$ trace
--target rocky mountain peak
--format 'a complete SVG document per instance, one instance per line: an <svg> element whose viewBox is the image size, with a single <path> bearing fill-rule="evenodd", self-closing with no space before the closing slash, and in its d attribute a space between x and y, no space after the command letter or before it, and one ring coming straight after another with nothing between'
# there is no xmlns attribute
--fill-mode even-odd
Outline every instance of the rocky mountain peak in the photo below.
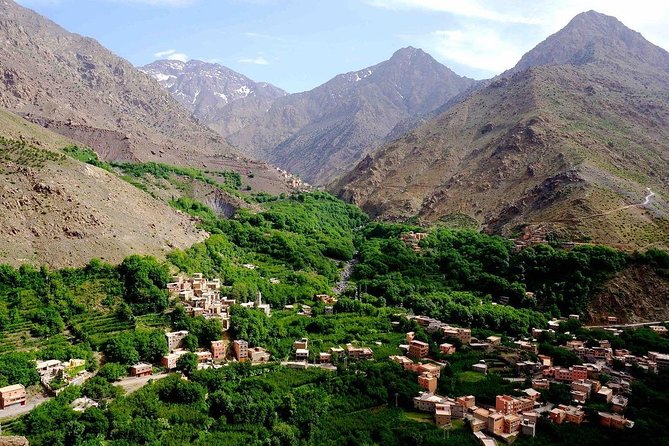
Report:
<svg viewBox="0 0 669 446"><path fill-rule="evenodd" d="M240 148L300 175L308 181L324 183L354 165L373 147L383 141L399 122L431 112L473 85L475 81L459 76L420 49L408 47L397 51L387 60L359 70L337 75L329 81L309 91L286 96L277 101L257 125L247 126L229 137L228 141Z"/></svg>
<svg viewBox="0 0 669 446"><path fill-rule="evenodd" d="M150 160L182 165L190 165L248 172L251 165L256 166L258 179L262 170L279 185L286 182L274 168L243 158L226 143L222 137L196 120L153 79L104 47L94 40L68 31L35 12L9 0L0 0L0 74L0 106L31 121L94 149L104 160L145 161ZM165 65L175 72L185 69L186 64L178 61L165 61Z"/></svg>
<svg viewBox="0 0 669 446"><path fill-rule="evenodd" d="M407 60L414 62L421 61L419 60L432 61L438 63L432 56L421 49L410 46L408 46L395 51L389 60L391 62Z"/></svg>
<svg viewBox="0 0 669 446"><path fill-rule="evenodd" d="M394 221L419 218L423 222L450 221L464 214L477 221L484 230L509 235L523 227L527 234L548 231L574 241L586 239L630 249L648 245L648 240L666 237L665 217L669 209L666 200L643 201L648 192L667 191L669 140L669 54L614 18L591 11L576 16L569 24L527 53L515 68L493 80L438 115L362 158L356 168L329 185L331 190L359 205L372 216Z"/></svg>
<svg viewBox="0 0 669 446"><path fill-rule="evenodd" d="M577 15L562 29L549 37L523 56L519 62L511 71L516 72L535 66L546 65L573 65L577 66L592 63L615 63L623 68L630 67L637 70L639 64L650 65L662 69L669 69L669 53L647 41L641 34L630 29L616 18L592 10Z"/></svg>
<svg viewBox="0 0 669 446"><path fill-rule="evenodd" d="M153 77L180 103L202 122L222 135L226 136L253 122L258 116L267 111L276 99L286 95L285 91L268 83L257 83L246 76L217 63L195 60L184 62L168 60L157 60L140 69Z"/></svg>

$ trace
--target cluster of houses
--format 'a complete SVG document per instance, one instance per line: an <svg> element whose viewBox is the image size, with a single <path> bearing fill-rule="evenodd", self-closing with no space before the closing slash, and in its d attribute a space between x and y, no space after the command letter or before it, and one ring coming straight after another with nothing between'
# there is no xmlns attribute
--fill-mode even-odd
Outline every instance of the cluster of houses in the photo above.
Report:
<svg viewBox="0 0 669 446"><path fill-rule="evenodd" d="M244 340L238 339L233 342L233 347L234 357L240 362L265 363L269 361L271 357L270 353L263 347L249 347L248 342Z"/></svg>
<svg viewBox="0 0 669 446"><path fill-rule="evenodd" d="M418 384L428 392L433 393L437 390L438 381L443 365L440 365L429 362L424 362L420 361L416 363L411 359L405 356L390 356L389 359L394 362L402 366L406 370L418 374Z"/></svg>
<svg viewBox="0 0 669 446"><path fill-rule="evenodd" d="M311 190L311 186L298 177L283 169L276 167L277 172L283 177L287 185L291 188L298 191L303 192L307 192ZM251 175L254 173L250 170L247 175Z"/></svg>
<svg viewBox="0 0 669 446"><path fill-rule="evenodd" d="M590 361L584 365L591 367L599 365L599 368L611 365L614 361L618 361L627 367L634 365L649 373L657 373L658 369L669 369L669 355L657 352L649 351L647 355L640 356L636 356L626 349L613 349L609 340L599 340L597 346L587 346L586 342L575 339L567 342L565 347L571 350L584 361Z"/></svg>
<svg viewBox="0 0 669 446"><path fill-rule="evenodd" d="M636 356L626 349L613 349L609 340L598 340L595 345L589 346L585 340L573 339L566 342L564 347L574 352L583 362L582 366L568 368L553 367L551 359L538 354L540 359L538 363L530 361L518 363L517 367L527 374L540 370L547 378L551 378L561 382L569 382L580 379L584 379L588 376L597 375L603 371L617 379L620 374L615 370L609 368L616 360L626 368L636 366L646 372L655 373L661 369L669 369L669 355L651 351L647 355ZM523 350L536 354L536 343L531 341L516 341L515 344ZM554 329L542 329L534 328L531 333L535 338L546 332L554 333ZM659 333L664 330L654 330ZM661 328L667 329L663 326L657 326Z"/></svg>
<svg viewBox="0 0 669 446"><path fill-rule="evenodd" d="M324 305L323 310L323 314L330 315L334 313L334 305L337 301L337 298L326 294L318 294L313 298L317 302L323 302ZM309 305L301 303L302 304L287 304L284 306L284 310L294 311L297 310L296 314L300 316L311 317L312 315L312 309Z"/></svg>
<svg viewBox="0 0 669 446"><path fill-rule="evenodd" d="M532 381L532 388L536 390L549 389L551 383L569 384L571 400L576 404L581 405L593 399L609 405L614 413L600 412L600 420L602 425L610 427L632 427L634 423L621 415L627 407L630 390L630 382L608 367L613 359L621 358L630 353L625 351L612 350L607 341L600 341L598 346L590 348L586 347L584 342L579 340L570 340L564 347L571 349L584 360L594 361L568 367L554 367L550 356L539 355L539 364L528 361L516 365L525 372L537 373ZM559 424L564 420L579 424L583 418L582 412L558 406L551 412L550 419ZM648 357L640 358L632 357L637 361L647 366L646 370L652 371L656 370L656 363L651 363ZM604 385L597 379L604 370L609 376L609 381Z"/></svg>
<svg viewBox="0 0 669 446"><path fill-rule="evenodd" d="M400 239L415 252L417 253L421 251L419 244L419 242L428 236L428 234L423 232L418 233L411 231L400 235Z"/></svg>
<svg viewBox="0 0 669 446"><path fill-rule="evenodd" d="M165 355L161 358L161 365L168 370L176 369L179 358L190 352L184 348L184 339L190 334L186 329L181 331L169 332L165 334L167 339L169 353ZM195 354L198 360L199 368L207 368L215 360L224 359L226 352L226 346L224 341L218 340L211 342L210 350L198 350L191 353ZM133 365L130 369L130 376L144 376L152 374L151 364L145 363L140 363Z"/></svg>
<svg viewBox="0 0 669 446"><path fill-rule="evenodd" d="M312 310L311 306L304 304L284 304L284 310L294 311L297 310L296 314L300 316L311 317L312 315ZM327 314L332 314L332 307L327 307L326 306L326 310L331 309L329 313L326 311L326 315Z"/></svg>
<svg viewBox="0 0 669 446"><path fill-rule="evenodd" d="M433 333L441 331L445 338L451 338L458 339L462 344L467 345L472 342L472 338L471 329L453 326L449 324L442 322L437 319L426 316L422 316L406 315L407 319L416 321L421 326L425 328L426 332Z"/></svg>
<svg viewBox="0 0 669 446"><path fill-rule="evenodd" d="M334 305L337 301L337 298L329 295L327 294L318 294L314 297L316 301L323 302L325 306L330 306Z"/></svg>
<svg viewBox="0 0 669 446"><path fill-rule="evenodd" d="M236 303L234 299L229 299L225 296L221 296L221 283L220 279L207 279L200 273L194 273L191 278L186 278L179 276L173 277L173 281L167 284L167 288L171 295L179 299L188 315L193 317L202 316L208 319L215 318L220 320L224 330L228 330L230 323L230 307ZM271 309L270 305L262 302L262 293L258 292L256 300L239 304L243 307L259 309L269 316L271 313Z"/></svg>
<svg viewBox="0 0 669 446"><path fill-rule="evenodd" d="M262 298L262 294L259 290L255 301L251 301L240 304L242 306L248 308L254 308L263 311L267 316L271 316L271 309L270 304L263 303ZM234 300L231 301L234 303Z"/></svg>
<svg viewBox="0 0 669 446"><path fill-rule="evenodd" d="M418 385L429 392L435 392L438 384L441 370L445 365L434 361L422 361L428 358L429 352L429 344L419 340L415 339L415 332L408 332L406 336L407 345L401 345L407 352L407 356L389 356L390 360L401 365L404 369L417 374ZM442 344L439 349L446 354L451 354L455 352L455 347L450 344ZM419 361L414 363L413 359Z"/></svg>
<svg viewBox="0 0 669 446"><path fill-rule="evenodd" d="M196 273L190 278L186 278L179 276L173 277L173 281L167 284L167 288L172 297L177 297L183 305L187 314L193 317L202 316L206 318L215 318L220 319L224 330L229 329L230 319L229 309L235 303L235 299L229 299L221 296L221 283L220 279L210 279L204 278L202 273Z"/></svg>
<svg viewBox="0 0 669 446"><path fill-rule="evenodd" d="M315 360L319 364L323 365L332 364L334 358L347 357L356 360L368 360L373 359L373 350L368 347L354 345L351 343L347 343L344 348L338 346L332 347L326 352L319 352ZM302 338L293 342L293 354L295 361L307 363L309 360L310 351L308 338Z"/></svg>
<svg viewBox="0 0 669 446"><path fill-rule="evenodd" d="M50 360L36 361L36 369L40 377L40 382L47 391L57 394L65 387L71 385L81 385L94 375L86 369L86 361L82 359L76 359L74 358L67 361L63 361L52 359Z"/></svg>
<svg viewBox="0 0 669 446"><path fill-rule="evenodd" d="M453 419L464 419L468 421L472 430L483 443L486 438L485 433L509 443L513 442L519 435L535 436L537 423L541 415L541 393L532 388L523 391L524 396L497 395L494 408L490 407L477 406L474 396L463 396L455 398L440 396L429 390L421 393L413 399L414 406L417 410L434 414L435 424L440 427L445 427L451 424ZM565 405L557 405L547 412L548 419L555 424L569 423L580 424L585 420L585 412L581 406ZM618 413L599 412L599 421L602 426L614 428L633 427L634 423ZM490 439L490 444L495 444L494 440Z"/></svg>
<svg viewBox="0 0 669 446"><path fill-rule="evenodd" d="M610 406L612 412L598 412L599 422L602 426L614 428L629 428L635 424L622 415L627 406L631 383L607 367L615 359L627 364L634 364L652 372L669 366L669 355L649 351L647 356L637 357L624 350L614 350L608 341L603 340L592 346L587 346L585 342L575 339L567 342L565 347L571 350L583 360L584 364L567 367L556 367L551 356L539 355L535 338L545 331L554 332L553 328L546 329L533 329L531 338L514 341L516 349L537 356L538 360L520 361L516 363L518 374L532 376L532 388L524 390L525 396L517 397L506 395L497 395L495 407L476 407L473 396L454 398L443 397L435 394L441 369L437 361L423 362L429 356L429 344L415 339L414 332L407 333L407 345L400 346L407 351L407 356L390 356L391 360L401 365L405 369L418 374L418 383L425 391L413 400L415 409L434 413L436 425L447 426L453 417L468 419L472 429L483 444L495 444L494 437L511 442L520 434L534 435L541 406L538 402L542 390L550 388L551 382L570 385L572 405L558 405L547 411L548 419L557 425L565 422L580 424L586 417L582 406L592 398ZM446 338L454 338L474 349L492 350L501 345L501 337L491 335L483 341L472 338L470 330L449 325L433 318L422 316L407 316L431 333L442 332ZM443 344L439 346L441 353L448 355L456 352L452 344ZM476 371L487 373L488 366L484 360L471 366ZM603 370L610 376L606 385L602 385L598 378ZM663 334L665 330L657 329L657 333Z"/></svg>
<svg viewBox="0 0 669 446"><path fill-rule="evenodd" d="M538 392L532 397L526 397L518 398L507 395L497 395L495 408L485 408L476 405L475 397L471 395L454 398L445 397L429 392L423 392L413 399L414 407L420 411L433 413L436 425L442 427L450 425L453 419L467 419L474 434L485 432L511 443L520 433L534 437L539 414L534 408L537 404ZM477 435L481 440L486 439L485 435Z"/></svg>
<svg viewBox="0 0 669 446"><path fill-rule="evenodd" d="M43 387L49 392L56 395L69 385L81 385L94 375L86 370L86 361L82 359L72 359L65 361L51 359L49 360L35 360L35 367L40 377L40 381ZM0 388L0 410L16 405L25 405L27 400L27 395L25 387L21 384L13 384Z"/></svg>

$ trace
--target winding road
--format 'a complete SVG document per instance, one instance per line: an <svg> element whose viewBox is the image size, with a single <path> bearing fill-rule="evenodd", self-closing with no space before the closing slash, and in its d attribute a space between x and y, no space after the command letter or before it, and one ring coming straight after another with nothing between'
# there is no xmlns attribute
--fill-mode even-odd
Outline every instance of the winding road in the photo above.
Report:
<svg viewBox="0 0 669 446"><path fill-rule="evenodd" d="M557 219L546 221L532 221L527 223L529 223L537 225L541 224L562 223L573 223L577 220L580 221L593 218L598 217L609 215L629 208L647 206L650 202L652 197L656 195L650 188L646 188L648 193L645 197L644 201L640 203L633 204L627 205L607 211L582 217L578 217L561 219Z"/></svg>

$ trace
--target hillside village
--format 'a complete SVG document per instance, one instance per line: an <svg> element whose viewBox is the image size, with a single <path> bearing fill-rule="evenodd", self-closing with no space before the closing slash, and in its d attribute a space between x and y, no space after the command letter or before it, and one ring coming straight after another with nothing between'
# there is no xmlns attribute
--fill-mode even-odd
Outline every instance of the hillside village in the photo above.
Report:
<svg viewBox="0 0 669 446"><path fill-rule="evenodd" d="M591 1L601 13L580 2L470 2L469 6L405 0L335 2L98 0L84 2L4 0L0 2L0 241L0 446L456 446L669 445L669 144L669 59L661 21L669 16L669 5ZM78 25L75 34L55 22Z"/></svg>
<svg viewBox="0 0 669 446"><path fill-rule="evenodd" d="M409 314L399 315L405 322L395 321L391 325L396 329L405 324L413 325L428 335L430 342L418 340L416 331L407 332L398 348L403 354L378 357L370 347L353 345L333 346L326 351L310 352L310 341L306 336L292 343L292 357L282 361L276 360L264 346L250 346L245 339L230 339L231 320L230 311L237 302L222 295L221 279L206 279L202 273L196 273L189 277L177 276L166 286L172 299L181 305L188 317L214 318L221 321L220 339L210 341L210 349L186 348L187 330L164 332L168 350L158 363L138 362L127 367L128 380L150 377L155 378L183 369L182 357L193 355L198 370L218 369L236 362L255 365L277 363L291 369L319 368L336 372L339 367L347 367L357 361L390 361L397 364L407 373L414 375L421 392L413 398L413 410L432 415L432 421L438 428L450 429L457 420L463 420L483 446L493 446L499 441L512 444L519 436L535 437L541 418L556 424L568 423L579 425L585 422L598 423L604 428L620 429L633 428L635 422L624 417L634 377L625 371L633 367L648 374L669 369L669 355L651 351L643 356L635 356L627 349L612 349L610 340L601 340L594 345L573 337L560 347L574 354L582 363L567 367L555 366L552 356L538 353L538 338L555 335L561 324L576 321L577 317L549 321L549 326L532 328L532 337L517 339L492 334L483 339L474 337L470 328L459 327L430 317ZM519 384L531 383L530 387L516 389L516 395L498 394L493 404L478 403L477 395L443 396L438 391L442 371L461 349L481 353L484 359L472 363L468 372L485 376L506 368L504 379ZM52 359L34 362L42 385L48 394L55 396L71 385L82 385L96 374L88 371L86 361L82 359L63 361ZM30 400L23 385L11 384L0 389L0 411L26 405ZM567 386L569 390L569 404L550 401L546 395L554 386ZM257 299L240 305L271 318L271 307L263 302L259 292ZM86 397L72 402L73 409L83 411L88 407L97 407L98 402ZM298 305L291 305L283 310L310 319L311 314ZM667 325L654 325L649 329L663 336L667 335ZM316 295L316 301L334 304L338 300L327 295ZM596 402L607 410L585 411L589 402ZM495 358L498 354L513 358L506 365ZM441 339L437 350L431 350L431 339ZM610 329L617 336L623 332L618 329ZM333 314L331 305L327 314Z"/></svg>

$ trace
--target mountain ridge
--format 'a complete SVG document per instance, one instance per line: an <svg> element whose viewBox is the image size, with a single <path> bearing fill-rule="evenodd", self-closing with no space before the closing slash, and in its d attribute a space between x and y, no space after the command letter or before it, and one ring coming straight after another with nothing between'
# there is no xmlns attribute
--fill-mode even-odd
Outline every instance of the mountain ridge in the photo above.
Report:
<svg viewBox="0 0 669 446"><path fill-rule="evenodd" d="M186 248L205 238L206 233L196 228L195 221L109 172L66 156L61 149L75 142L0 109L0 205L0 241L3 247L0 251L0 263L46 265L54 268L85 265L93 257L116 263L132 253L148 254L161 257L174 248Z"/></svg>
<svg viewBox="0 0 669 446"><path fill-rule="evenodd" d="M239 148L244 147L250 154L267 160L299 174L311 182L325 183L362 158L366 152L382 141L395 125L404 119L431 111L472 85L475 81L457 75L421 50L411 47L397 50L388 60L363 69L340 74L323 84L309 91L288 95L277 100L257 126L248 126L227 138L230 143Z"/></svg>
<svg viewBox="0 0 669 446"><path fill-rule="evenodd" d="M276 99L287 94L284 90L265 82L256 82L244 75L222 65L198 60L190 60L186 62L170 60L158 60L144 66L139 69L154 77L163 87L201 122L224 137L229 135L248 125L253 125L269 108Z"/></svg>
<svg viewBox="0 0 669 446"><path fill-rule="evenodd" d="M141 72L126 61L105 48L93 39L69 32L57 24L29 9L9 0L0 2L0 37L6 43L0 47L0 106L41 125L93 148L103 159L122 161L154 161L224 170L235 170L243 174L254 171L256 179L263 178L263 182L252 180L253 186L266 187L272 192L282 192L291 190L279 171L265 163L246 159L215 132L199 123L149 75Z"/></svg>
<svg viewBox="0 0 669 446"><path fill-rule="evenodd" d="M664 69L669 70L669 58L667 58L667 51L649 42L639 33L627 27L615 17L591 10L576 15L566 26L543 41L523 56L510 73L521 71L533 66L560 64L582 65L595 62L604 62L628 65L633 61L646 65L659 65Z"/></svg>
<svg viewBox="0 0 669 446"><path fill-rule="evenodd" d="M594 240L632 249L660 240L665 245L669 209L666 202L668 169L669 71L665 71L663 62L656 66L649 62L641 66L635 61L622 66L625 45L614 45L610 54L601 54L585 63L552 63L572 59L578 48L565 58L560 40L570 32L582 32L582 22L590 20L620 22L597 13L587 13L527 53L515 68L494 79L471 96L423 125L366 157L357 167L329 187L340 196L359 205L373 216L393 220L404 220L416 217L425 222L434 222L454 214L465 214L475 218L488 231L510 235L523 230L554 233L568 240ZM658 193L647 207L625 206L643 201L648 186ZM587 48L599 36L580 35L577 39ZM557 54L538 54L542 48L561 49ZM645 53L654 54L657 47L649 43ZM537 65L522 68L529 60L542 61ZM615 213L608 211L622 207L626 209ZM662 60L669 56L660 49Z"/></svg>

